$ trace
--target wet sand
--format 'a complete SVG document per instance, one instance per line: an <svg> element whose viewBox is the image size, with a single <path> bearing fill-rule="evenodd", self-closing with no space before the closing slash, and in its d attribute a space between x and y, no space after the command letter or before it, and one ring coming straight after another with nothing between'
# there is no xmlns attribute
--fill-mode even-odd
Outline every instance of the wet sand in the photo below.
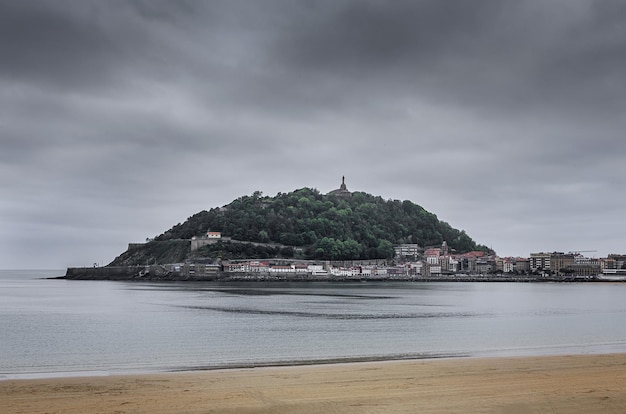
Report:
<svg viewBox="0 0 626 414"><path fill-rule="evenodd" d="M0 413L305 413L617 413L626 413L626 354L598 355L476 359L472 358L376 362L308 366L276 367L101 377L85 377L0 381Z"/></svg>

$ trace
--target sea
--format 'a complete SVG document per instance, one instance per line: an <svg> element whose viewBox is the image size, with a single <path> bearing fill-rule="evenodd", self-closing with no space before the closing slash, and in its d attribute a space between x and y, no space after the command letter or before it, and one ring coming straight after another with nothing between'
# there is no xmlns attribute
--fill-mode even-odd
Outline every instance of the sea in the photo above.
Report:
<svg viewBox="0 0 626 414"><path fill-rule="evenodd" d="M164 282L84 281L49 279L64 274L64 270L1 270L0 275L0 379L104 375L314 363L423 358L588 354L626 352L626 283L548 283L300 282Z"/></svg>

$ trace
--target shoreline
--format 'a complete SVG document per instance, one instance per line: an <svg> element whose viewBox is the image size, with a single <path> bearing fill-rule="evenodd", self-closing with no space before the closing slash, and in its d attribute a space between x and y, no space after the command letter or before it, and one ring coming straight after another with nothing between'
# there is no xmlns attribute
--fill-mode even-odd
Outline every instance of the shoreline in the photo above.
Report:
<svg viewBox="0 0 626 414"><path fill-rule="evenodd" d="M486 356L474 356L470 354L458 353L440 354L407 354L391 355L321 358L278 361L229 363L210 365L204 365L136 370L131 369L127 370L111 371L94 369L88 370L63 371L4 373L0 373L0 381L23 380L78 378L117 376L156 375L163 374L223 371L243 369L279 368L292 367L301 367L346 364L372 363L379 362L414 361L440 359L469 358L490 358Z"/></svg>
<svg viewBox="0 0 626 414"><path fill-rule="evenodd" d="M345 364L377 363L415 361L473 359L535 358L569 356L602 355L619 355L626 352L622 351L623 347L617 350L611 348L608 343L606 348L597 347L581 350L585 347L576 346L555 349L547 348L542 352L538 352L539 347L525 353L523 349L511 350L486 351L473 353L463 352L435 353L416 353L381 355L316 358L289 360L277 360L221 363L185 366L172 366L141 368L122 368L114 370L91 368L73 370L18 372L0 372L0 381L50 379L130 376L153 375L181 373L195 373L249 369L280 368L321 366ZM566 350L568 348L576 348L578 351Z"/></svg>
<svg viewBox="0 0 626 414"><path fill-rule="evenodd" d="M64 276L51 277L47 279L78 280L93 280L152 282L256 282L296 282L300 283L315 282L343 283L348 282L426 282L474 282L497 283L625 283L626 279L608 279L597 276L547 276L525 275L491 274L455 274L435 276L409 275L346 276L332 275L314 275L302 273L287 273L231 272L219 271L202 275L178 274L164 271L161 265L151 266L151 271L145 271L145 266L123 266L87 268L68 267Z"/></svg>
<svg viewBox="0 0 626 414"><path fill-rule="evenodd" d="M375 355L317 358L308 358L289 360L275 360L240 362L230 362L198 365L133 368L129 367L109 370L105 368L87 367L83 369L50 371L0 372L0 382L29 380L102 377L114 377L190 373L272 368L291 368L350 364L447 360L517 359L532 358L586 356L619 355L626 354L622 345L616 348L614 344L607 343L602 345L596 344L588 347L577 345L556 348L550 347L538 347L507 349L474 352L420 353L414 353Z"/></svg>
<svg viewBox="0 0 626 414"><path fill-rule="evenodd" d="M387 412L393 413L428 412L533 413L537 412L578 413L598 412L611 413L626 412L626 354L456 358L379 361L296 366L244 368L147 374L12 380L0 381L0 403L8 413L81 413L88 412L115 413L209 413L340 412L344 413Z"/></svg>

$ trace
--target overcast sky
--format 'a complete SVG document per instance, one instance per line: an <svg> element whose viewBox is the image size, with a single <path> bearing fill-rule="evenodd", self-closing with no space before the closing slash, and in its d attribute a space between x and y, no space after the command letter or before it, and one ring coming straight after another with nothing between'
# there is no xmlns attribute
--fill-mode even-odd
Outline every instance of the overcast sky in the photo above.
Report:
<svg viewBox="0 0 626 414"><path fill-rule="evenodd" d="M308 186L325 193L338 187L344 174L348 189L416 203L503 256L528 256L530 252L596 250L587 256L603 257L610 253L626 253L626 3L620 0L538 0L250 1L18 1L0 0L0 268L57 268L109 263L131 243L155 236L201 210L217 207L258 190L270 196Z"/></svg>

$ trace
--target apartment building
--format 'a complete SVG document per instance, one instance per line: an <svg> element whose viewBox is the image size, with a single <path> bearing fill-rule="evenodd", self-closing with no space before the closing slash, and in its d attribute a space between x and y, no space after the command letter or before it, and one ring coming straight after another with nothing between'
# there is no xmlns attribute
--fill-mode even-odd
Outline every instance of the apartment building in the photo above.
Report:
<svg viewBox="0 0 626 414"><path fill-rule="evenodd" d="M563 270L574 264L575 260L575 254L566 254L562 252L555 252L549 253L541 252L539 253L531 253L530 258L530 271L535 272L558 275L563 275Z"/></svg>

